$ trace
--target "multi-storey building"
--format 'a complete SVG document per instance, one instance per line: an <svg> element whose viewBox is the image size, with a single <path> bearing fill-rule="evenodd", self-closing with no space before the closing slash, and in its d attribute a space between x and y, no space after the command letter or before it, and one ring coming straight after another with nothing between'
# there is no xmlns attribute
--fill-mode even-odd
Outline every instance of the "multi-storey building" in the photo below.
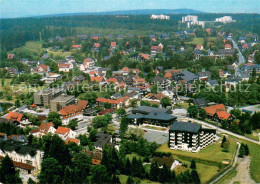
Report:
<svg viewBox="0 0 260 184"><path fill-rule="evenodd" d="M216 18L215 22L227 23L234 22L236 21L231 19L233 18L230 16L222 16L224 17Z"/></svg>
<svg viewBox="0 0 260 184"><path fill-rule="evenodd" d="M151 17L151 19L156 19L165 20L169 20L170 18L170 16L164 15L163 14L159 15L152 14Z"/></svg>
<svg viewBox="0 0 260 184"><path fill-rule="evenodd" d="M41 164L43 156L43 151L36 149L28 145L24 145L19 143L17 143L10 141L6 141L2 143L0 149L0 159L1 159L7 155L12 159L14 166L21 170L23 172L30 174L33 172L41 169Z"/></svg>
<svg viewBox="0 0 260 184"><path fill-rule="evenodd" d="M63 108L69 105L74 104L75 104L75 98L76 97L65 94L63 94L51 100L50 101L51 111L57 112L61 110Z"/></svg>
<svg viewBox="0 0 260 184"><path fill-rule="evenodd" d="M216 130L214 129L210 129L202 128L202 125L194 123L184 122L174 122L171 127L169 131L169 145L170 149L182 150L184 151L197 152L214 142L216 139Z"/></svg>
<svg viewBox="0 0 260 184"><path fill-rule="evenodd" d="M39 105L43 105L45 107L49 107L50 105L50 101L54 98L55 98L63 93L64 90L60 88L55 88L51 89L48 89L39 91L34 93L34 104Z"/></svg>
<svg viewBox="0 0 260 184"><path fill-rule="evenodd" d="M182 23L187 22L193 22L198 21L198 16L190 15L186 15L188 16L183 16L182 19Z"/></svg>

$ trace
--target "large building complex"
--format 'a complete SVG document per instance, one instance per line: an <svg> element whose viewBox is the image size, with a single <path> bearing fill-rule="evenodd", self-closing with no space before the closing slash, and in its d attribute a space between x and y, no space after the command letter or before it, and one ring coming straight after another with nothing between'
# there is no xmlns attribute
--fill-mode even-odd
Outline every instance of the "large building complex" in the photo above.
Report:
<svg viewBox="0 0 260 184"><path fill-rule="evenodd" d="M182 23L189 22L194 22L198 21L198 16L190 15L186 15L188 16L183 16L182 19Z"/></svg>
<svg viewBox="0 0 260 184"><path fill-rule="evenodd" d="M132 120L134 124L143 124L143 123L147 124L151 124L161 126L168 126L172 124L177 118L176 117L171 115L171 113L172 113L170 109L158 108L145 106L141 106L132 110L132 114L127 117Z"/></svg>
<svg viewBox="0 0 260 184"><path fill-rule="evenodd" d="M214 142L216 139L216 130L214 129L210 129L202 128L202 125L194 123L184 122L174 122L171 127L169 131L169 145L170 149L182 150L184 151L197 152Z"/></svg>
<svg viewBox="0 0 260 184"><path fill-rule="evenodd" d="M216 18L215 22L227 23L234 22L236 21L231 19L233 18L230 16L222 16L224 17Z"/></svg>
<svg viewBox="0 0 260 184"><path fill-rule="evenodd" d="M53 89L48 89L39 91L34 93L34 103L37 105L41 105L45 107L49 107L50 105L50 101L54 98L55 98L63 93L64 90L59 88L51 88Z"/></svg>
<svg viewBox="0 0 260 184"><path fill-rule="evenodd" d="M69 105L74 104L75 104L75 98L76 97L65 94L63 94L55 98L50 101L50 106L51 104L50 110L56 112L60 111L61 109Z"/></svg>

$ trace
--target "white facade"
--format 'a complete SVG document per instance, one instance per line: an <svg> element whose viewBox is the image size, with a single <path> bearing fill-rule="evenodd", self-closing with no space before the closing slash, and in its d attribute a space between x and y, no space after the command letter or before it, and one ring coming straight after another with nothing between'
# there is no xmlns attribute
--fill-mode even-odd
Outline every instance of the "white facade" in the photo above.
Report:
<svg viewBox="0 0 260 184"><path fill-rule="evenodd" d="M187 22L197 22L198 20L198 16L190 15L186 15L188 16L183 16L182 19L182 23Z"/></svg>
<svg viewBox="0 0 260 184"><path fill-rule="evenodd" d="M234 19L233 21L231 16L222 16L224 17L216 18L215 22L227 23L234 22Z"/></svg>
<svg viewBox="0 0 260 184"><path fill-rule="evenodd" d="M0 156L5 157L7 155L13 160L11 161L19 162L33 166L36 170L40 170L41 168L41 164L43 156L43 151L37 150L35 155L33 156L32 156L29 154L27 154L23 155L18 153L14 151L8 151L0 149Z"/></svg>
<svg viewBox="0 0 260 184"><path fill-rule="evenodd" d="M83 113L82 113L80 114L79 114L72 116L68 118L63 118L62 121L62 125L68 125L70 120L76 119L78 122L83 121Z"/></svg>
<svg viewBox="0 0 260 184"><path fill-rule="evenodd" d="M169 20L170 18L170 16L164 15L163 14L159 15L152 14L151 17L151 19L156 19L165 20Z"/></svg>

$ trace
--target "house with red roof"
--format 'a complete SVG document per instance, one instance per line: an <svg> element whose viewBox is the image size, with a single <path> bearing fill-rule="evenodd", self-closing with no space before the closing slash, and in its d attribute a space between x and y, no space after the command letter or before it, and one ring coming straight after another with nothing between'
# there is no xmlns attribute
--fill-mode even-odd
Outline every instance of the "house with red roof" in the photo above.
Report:
<svg viewBox="0 0 260 184"><path fill-rule="evenodd" d="M117 79L118 78L108 78L105 82L108 84L112 83L115 84L118 82Z"/></svg>
<svg viewBox="0 0 260 184"><path fill-rule="evenodd" d="M232 118L231 114L227 113L226 110L225 105L223 104L216 104L218 105L214 105L207 107L203 108L206 112L208 118L215 120L217 120L221 122L224 120L231 120Z"/></svg>
<svg viewBox="0 0 260 184"><path fill-rule="evenodd" d="M81 44L77 44L79 45L72 45L72 48L75 49L81 49L82 45L81 47Z"/></svg>
<svg viewBox="0 0 260 184"><path fill-rule="evenodd" d="M59 126L55 132L55 134L57 134L61 139L66 140L68 138L76 138L77 134L77 133L69 128L65 127L63 127Z"/></svg>
<svg viewBox="0 0 260 184"><path fill-rule="evenodd" d="M146 61L150 60L151 55L142 53L141 52L138 56L138 59L141 60Z"/></svg>
<svg viewBox="0 0 260 184"><path fill-rule="evenodd" d="M126 76L127 75L129 74L130 69L127 67L123 67L121 70L122 75Z"/></svg>
<svg viewBox="0 0 260 184"><path fill-rule="evenodd" d="M232 49L232 48L231 44L225 44L224 48L225 46L225 49Z"/></svg>
<svg viewBox="0 0 260 184"><path fill-rule="evenodd" d="M71 63L61 63L58 65L59 71L60 72L68 72L74 68L74 65Z"/></svg>
<svg viewBox="0 0 260 184"><path fill-rule="evenodd" d="M10 60L15 58L15 54L7 54L7 59L11 59Z"/></svg>
<svg viewBox="0 0 260 184"><path fill-rule="evenodd" d="M41 125L37 128L30 131L29 133L33 135L34 136L38 137L42 137L44 135L49 134L47 133L54 134L56 130L54 127L54 124L51 122L48 123L41 123Z"/></svg>
<svg viewBox="0 0 260 184"><path fill-rule="evenodd" d="M161 53L163 48L161 48L163 47L159 45L157 46L151 46L151 56L155 56L159 53Z"/></svg>
<svg viewBox="0 0 260 184"><path fill-rule="evenodd" d="M242 50L246 50L250 48L249 47L248 44L244 43L242 46Z"/></svg>
<svg viewBox="0 0 260 184"><path fill-rule="evenodd" d="M117 45L117 43L115 42L111 42L110 48L113 49L115 49Z"/></svg>
<svg viewBox="0 0 260 184"><path fill-rule="evenodd" d="M80 65L80 69L81 71L85 71L88 70L88 69L93 67L94 65L94 60L90 58L88 58L84 59L84 62Z"/></svg>
<svg viewBox="0 0 260 184"><path fill-rule="evenodd" d="M64 125L68 125L70 120L75 119L78 121L82 121L83 119L83 114L84 110L89 106L88 101L84 100L79 100L77 105L74 104L66 106L60 110L60 113L62 117L62 124Z"/></svg>
<svg viewBox="0 0 260 184"><path fill-rule="evenodd" d="M65 140L65 144L76 143L74 144L80 145L80 140L75 138L68 138Z"/></svg>
<svg viewBox="0 0 260 184"><path fill-rule="evenodd" d="M204 49L203 45L196 45L195 51L196 50L203 50Z"/></svg>
<svg viewBox="0 0 260 184"><path fill-rule="evenodd" d="M168 72L166 72L164 76L165 79L171 79L172 77L172 73Z"/></svg>
<svg viewBox="0 0 260 184"><path fill-rule="evenodd" d="M103 107L104 107L104 103L105 105L106 103L111 105L111 109L112 108L116 109L121 107L128 106L129 104L129 97L121 97L115 100L116 99L110 99L98 97L96 100L97 105Z"/></svg>
<svg viewBox="0 0 260 184"><path fill-rule="evenodd" d="M11 111L10 110L6 117L6 119L7 121L12 123L16 125L22 126L23 127L27 127L25 126L30 125L33 123L29 122L29 120L24 117L22 113L15 112Z"/></svg>
<svg viewBox="0 0 260 184"><path fill-rule="evenodd" d="M92 49L93 52L98 52L100 48L100 44L98 43L94 43Z"/></svg>
<svg viewBox="0 0 260 184"><path fill-rule="evenodd" d="M41 75L43 75L49 72L50 72L50 67L48 65L40 64L40 65L36 67L31 69L31 73L37 73Z"/></svg>
<svg viewBox="0 0 260 184"><path fill-rule="evenodd" d="M103 82L104 80L104 78L102 77L91 77L91 82Z"/></svg>

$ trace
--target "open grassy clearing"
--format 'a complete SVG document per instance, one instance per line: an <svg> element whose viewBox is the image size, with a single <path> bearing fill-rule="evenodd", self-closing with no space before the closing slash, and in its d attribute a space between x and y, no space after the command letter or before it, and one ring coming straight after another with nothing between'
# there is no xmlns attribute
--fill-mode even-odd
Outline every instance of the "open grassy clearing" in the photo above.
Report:
<svg viewBox="0 0 260 184"><path fill-rule="evenodd" d="M229 172L222 178L215 183L217 184L228 184L231 179L236 176L237 173L236 168L234 168Z"/></svg>
<svg viewBox="0 0 260 184"><path fill-rule="evenodd" d="M156 150L159 152L169 152L173 154L174 155L182 157L183 156L197 159L201 159L206 161L210 161L222 163L223 160L231 160L234 153L237 145L235 141L231 140L230 141L230 145L229 152L223 152L221 147L221 143L219 142L214 143L203 149L197 153L187 152L186 151L172 150L168 148L168 143L166 143L161 146Z"/></svg>
<svg viewBox="0 0 260 184"><path fill-rule="evenodd" d="M188 44L201 45L203 45L204 41L204 40L205 39L196 37L190 42L185 42Z"/></svg>

